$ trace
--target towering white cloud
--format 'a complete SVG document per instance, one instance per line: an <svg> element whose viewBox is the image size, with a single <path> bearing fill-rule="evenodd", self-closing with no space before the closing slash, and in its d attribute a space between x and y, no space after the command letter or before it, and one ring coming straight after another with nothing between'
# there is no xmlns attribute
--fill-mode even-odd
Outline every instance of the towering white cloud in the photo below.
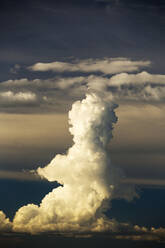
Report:
<svg viewBox="0 0 165 248"><path fill-rule="evenodd" d="M112 136L113 125L117 120L114 110L116 106L111 99L119 100L126 99L141 99L146 100L153 99L157 100L164 99L165 94L164 89L164 75L152 75L146 72L142 72L137 74L122 73L111 77L107 76L98 76L94 75L87 77L59 78L44 80L37 79L32 81L25 79L3 82L0 86L3 90L0 97L14 99L13 101L31 101L36 97L43 103L52 104L49 98L54 99L56 90L60 99L63 91L71 97L82 97L87 90L86 98L81 101L75 101L69 114L70 132L73 136L73 146L67 151L66 155L58 154L48 165L43 168L39 167L36 172L41 177L51 181L57 181L62 185L54 189L44 197L39 205L31 204L21 207L16 213L12 225L13 231L35 233L47 231L78 232L108 231L123 228L124 224L120 224L115 221L106 217L104 212L109 206L110 200L114 198L123 198L130 200L137 195L133 188L126 185L120 185L123 176L121 171L112 165L110 158L107 152L107 146ZM117 59L106 59L103 61L95 60L82 61L75 63L70 63L58 62L46 64L40 63L36 64L29 69L41 71L53 70L61 72L66 71L80 71L84 72L99 71L103 73L110 74L116 73L124 71L129 72L138 70L142 66L147 66L151 63L147 61L132 61L121 58ZM33 90L30 95L25 95L24 90L17 92L20 88ZM145 228L139 228L135 227L132 231L150 232ZM2 223L8 223L8 221L3 213L1 213ZM12 84L13 92L7 91ZM127 229L133 228L127 224ZM135 87L129 87L132 83Z"/></svg>
<svg viewBox="0 0 165 248"><path fill-rule="evenodd" d="M115 191L119 184L120 174L118 170L112 166L110 159L106 151L106 148L112 136L113 123L117 121L114 110L116 106L102 97L96 94L88 94L84 100L75 102L69 114L70 131L73 136L73 145L68 151L66 155L58 154L46 167L37 169L38 174L50 181L57 181L62 185L46 195L39 206L30 204L19 209L16 214L13 223L13 227L15 231L25 231L33 233L50 230L63 231L97 231L110 230L116 228L116 222L112 220L108 220L103 213L107 206L108 201L115 196ZM132 191L132 197L134 196Z"/></svg>

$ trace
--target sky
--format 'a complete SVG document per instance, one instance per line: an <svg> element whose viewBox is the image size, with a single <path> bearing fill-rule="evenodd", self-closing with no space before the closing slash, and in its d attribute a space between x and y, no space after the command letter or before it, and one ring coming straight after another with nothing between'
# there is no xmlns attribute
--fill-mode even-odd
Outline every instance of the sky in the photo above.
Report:
<svg viewBox="0 0 165 248"><path fill-rule="evenodd" d="M6 0L0 3L1 38L0 43L0 200L0 241L4 247L10 247L11 242L16 247L27 247L34 243L44 247L44 242L53 248L55 243L63 247L70 243L71 248L78 245L97 246L104 241L106 246L119 247L163 247L165 239L165 219L164 214L165 200L165 157L164 153L165 133L165 82L164 65L165 19L164 15L165 5L163 0L134 0L59 0L52 1L36 0L27 2Z"/></svg>

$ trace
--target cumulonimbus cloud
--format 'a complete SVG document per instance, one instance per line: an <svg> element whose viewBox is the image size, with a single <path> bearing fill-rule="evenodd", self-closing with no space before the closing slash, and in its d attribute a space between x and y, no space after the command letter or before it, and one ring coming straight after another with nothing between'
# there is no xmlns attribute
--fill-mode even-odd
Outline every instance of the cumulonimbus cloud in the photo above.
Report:
<svg viewBox="0 0 165 248"><path fill-rule="evenodd" d="M58 154L49 164L43 168L38 168L37 172L40 176L45 178L50 181L57 181L62 185L46 195L39 206L32 204L24 206L17 211L13 221L13 231L25 231L33 233L52 230L59 231L75 231L79 232L90 231L100 231L111 230L116 227L116 222L112 220L108 220L104 213L108 205L109 200L115 197L115 191L119 184L120 173L112 164L106 150L107 145L112 136L113 123L117 121L114 110L116 106L111 102L107 101L98 95L94 94L89 94L84 100L75 102L72 107L72 109L69 113L70 131L73 136L73 145L68 151L66 155L62 155ZM132 198L137 194L132 192Z"/></svg>
<svg viewBox="0 0 165 248"><path fill-rule="evenodd" d="M38 168L36 172L42 177L50 181L57 181L62 185L45 196L39 205L29 204L20 208L16 213L12 225L2 211L0 217L2 229L4 225L11 227L13 231L35 233L47 231L76 232L118 231L125 226L112 219L108 219L104 213L108 206L110 200L114 198L123 198L130 200L137 195L133 188L120 186L122 172L113 165L107 152L107 146L112 136L113 125L117 120L114 110L116 106L112 101L112 99L126 98L131 96L134 100L136 97L149 99L153 89L152 83L158 84L159 79L163 88L163 75L151 76L153 75L143 73L134 75L130 75L130 81L126 83L122 83L121 73L119 77L120 83L114 83L116 79L105 77L92 76L86 77L77 77L76 80L61 78L49 80L29 80L25 79L21 80L9 81L1 83L0 87L7 90L11 84L15 92L9 95L18 99L20 96L17 90L20 86L31 90L33 88L35 94L40 93L44 102L48 101L50 96L55 89L66 90L73 96L74 90L78 92L83 88L84 90L83 94L88 90L86 98L73 104L72 109L69 113L70 132L73 136L73 146L67 151L66 155L58 154L48 165L43 168ZM136 227L132 230L137 233L159 235L160 231L164 234L164 230L159 230L153 229L150 231L145 228ZM116 71L122 71L124 66L119 63L120 65L116 64ZM126 87L132 82L137 86L133 90ZM47 92L42 95L43 87L46 87ZM126 71L137 70L130 67ZM131 230L128 224L125 230ZM120 86L125 85L125 92ZM127 61L121 59L116 62ZM125 74L128 78L130 74ZM108 88L114 87L112 90Z"/></svg>

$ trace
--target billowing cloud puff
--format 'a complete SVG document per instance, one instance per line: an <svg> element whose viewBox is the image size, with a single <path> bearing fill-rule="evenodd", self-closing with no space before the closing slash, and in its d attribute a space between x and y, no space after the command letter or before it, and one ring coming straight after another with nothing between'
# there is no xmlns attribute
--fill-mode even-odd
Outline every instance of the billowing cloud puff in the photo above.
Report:
<svg viewBox="0 0 165 248"><path fill-rule="evenodd" d="M90 73L99 71L100 72L107 74L112 74L122 72L126 72L137 71L142 67L146 67L150 65L150 61L133 61L129 59L125 58L106 58L102 59L92 59L73 61L72 63L64 62L59 62L59 61L47 63L37 63L27 68L33 71L50 71L63 72L65 71L74 72L78 71Z"/></svg>
<svg viewBox="0 0 165 248"><path fill-rule="evenodd" d="M0 232L9 231L11 230L12 224L9 220L10 219L6 218L5 214L1 211L0 212Z"/></svg>

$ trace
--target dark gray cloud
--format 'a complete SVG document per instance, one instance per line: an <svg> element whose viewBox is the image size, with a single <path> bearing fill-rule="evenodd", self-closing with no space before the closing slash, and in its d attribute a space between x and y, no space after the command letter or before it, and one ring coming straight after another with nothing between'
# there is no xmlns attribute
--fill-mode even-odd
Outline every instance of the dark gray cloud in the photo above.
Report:
<svg viewBox="0 0 165 248"><path fill-rule="evenodd" d="M46 62L50 62L56 59L60 60L72 56L76 58L96 58L124 56L142 59L146 58L155 61L155 70L158 72L163 72L163 50L165 38L163 30L164 24L164 14L156 10L147 10L149 11L135 9L125 8L128 4L121 4L123 1L119 1L120 7L111 8L111 4L108 4L109 7L102 7L94 1L81 1L29 1L25 3L18 1L7 1L1 5L1 11L0 20L2 24L0 30L1 34L0 51L1 51L0 62L1 81L9 79L10 77L15 78L15 76L8 73L11 67L15 64L23 64L30 65L39 61ZM151 4L147 1L149 6Z"/></svg>

